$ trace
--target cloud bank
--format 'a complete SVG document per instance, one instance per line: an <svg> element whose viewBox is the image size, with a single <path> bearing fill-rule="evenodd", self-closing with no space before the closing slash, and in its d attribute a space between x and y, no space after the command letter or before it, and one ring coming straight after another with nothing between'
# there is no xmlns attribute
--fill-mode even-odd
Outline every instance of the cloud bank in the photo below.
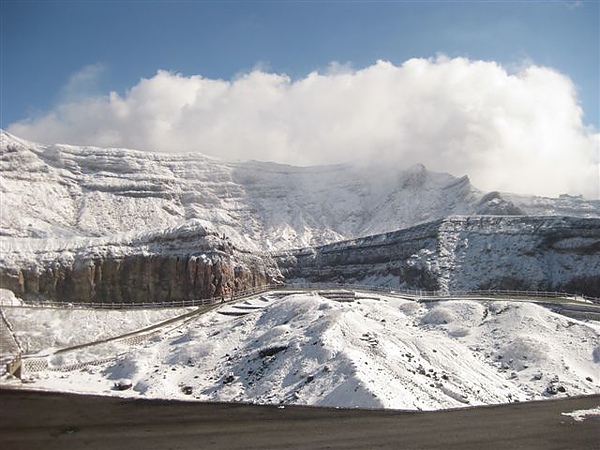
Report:
<svg viewBox="0 0 600 450"><path fill-rule="evenodd" d="M599 198L599 158L600 136L596 130L583 124L583 113L578 103L575 86L569 78L549 68L531 64L512 74L497 63L439 56L433 59L411 59L398 66L383 60L359 70L337 64L322 73L314 72L296 81L285 75L256 70L231 80L210 79L161 71L151 78L142 80L123 95L113 92L106 96L66 98L64 102L43 116L12 124L7 130L21 137L48 143L64 142L75 144L130 148L164 152L199 152L228 160L265 160L300 165L325 164L352 161L378 161L401 169L420 162L431 170L470 176L473 183L481 189L556 196L562 193L579 194L592 198Z"/></svg>

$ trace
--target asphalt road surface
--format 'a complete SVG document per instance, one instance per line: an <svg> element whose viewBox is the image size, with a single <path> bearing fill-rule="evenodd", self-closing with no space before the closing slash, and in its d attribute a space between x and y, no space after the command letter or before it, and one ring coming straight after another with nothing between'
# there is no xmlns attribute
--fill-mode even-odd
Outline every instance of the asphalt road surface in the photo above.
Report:
<svg viewBox="0 0 600 450"><path fill-rule="evenodd" d="M600 403L600 395L567 399L429 412L406 412L387 410L347 410L326 408L261 406L240 404L213 404L207 403L125 399L2 389L0 393L0 448L7 450L61 449L145 450L158 449L399 449L485 449L538 449L543 450L600 449L600 419L589 419L579 422L560 413L597 407Z"/></svg>

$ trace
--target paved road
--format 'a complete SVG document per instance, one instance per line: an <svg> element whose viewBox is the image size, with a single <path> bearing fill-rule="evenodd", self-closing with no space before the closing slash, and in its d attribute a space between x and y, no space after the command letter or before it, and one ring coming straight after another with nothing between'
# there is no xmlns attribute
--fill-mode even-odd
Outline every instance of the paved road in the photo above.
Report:
<svg viewBox="0 0 600 450"><path fill-rule="evenodd" d="M158 449L348 449L502 449L563 450L600 448L600 421L592 418L579 423L560 413L596 407L600 404L600 395L570 399L422 413L374 410L341 410L321 408L264 406L122 399L4 389L0 391L0 447L9 450L61 449L147 450Z"/></svg>

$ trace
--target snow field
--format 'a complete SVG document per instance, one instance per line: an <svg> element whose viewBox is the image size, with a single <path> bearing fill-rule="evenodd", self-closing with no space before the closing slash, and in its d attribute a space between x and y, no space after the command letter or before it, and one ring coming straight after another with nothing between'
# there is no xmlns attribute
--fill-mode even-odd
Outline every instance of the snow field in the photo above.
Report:
<svg viewBox="0 0 600 450"><path fill-rule="evenodd" d="M600 419L600 406L586 410L577 410L570 412L562 413L563 415L572 417L574 420L579 422L588 419L593 419L597 420Z"/></svg>
<svg viewBox="0 0 600 450"><path fill-rule="evenodd" d="M600 324L569 319L532 303L503 301L498 302L450 301L422 304L392 297L358 298L353 302L340 302L313 294L263 295L236 305L229 304L154 334L140 344L128 347L118 343L87 348L53 356L51 366L74 360L84 361L112 357L116 360L70 372L43 371L35 375L33 386L44 389L156 398L174 398L201 401L236 401L258 403L427 410L599 393L600 345ZM41 353L65 342L65 336L79 334L78 316L60 311L47 310L45 320L34 316L40 312L24 308L18 314L14 308L11 318L14 328L24 330L37 323L36 345ZM111 328L108 323L130 330L145 320L134 314L141 311L119 311L109 318L89 312L84 326L86 336L101 337ZM123 378L132 380L132 390L113 391L113 383Z"/></svg>

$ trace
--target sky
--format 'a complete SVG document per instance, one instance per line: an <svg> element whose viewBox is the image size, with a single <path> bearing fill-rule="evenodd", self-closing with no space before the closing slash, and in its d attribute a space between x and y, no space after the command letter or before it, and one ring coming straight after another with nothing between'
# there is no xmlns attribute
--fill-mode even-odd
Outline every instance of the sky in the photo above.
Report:
<svg viewBox="0 0 600 450"><path fill-rule="evenodd" d="M352 161L378 161L404 168L419 162L432 170L469 176L477 188L552 196L566 193L594 198L600 197L600 81L600 10L598 1L561 2L523 1L176 1L53 1L1 0L1 94L0 127L21 137L42 142L122 147L165 152L200 152L228 160L264 160L301 165L324 164Z"/></svg>

